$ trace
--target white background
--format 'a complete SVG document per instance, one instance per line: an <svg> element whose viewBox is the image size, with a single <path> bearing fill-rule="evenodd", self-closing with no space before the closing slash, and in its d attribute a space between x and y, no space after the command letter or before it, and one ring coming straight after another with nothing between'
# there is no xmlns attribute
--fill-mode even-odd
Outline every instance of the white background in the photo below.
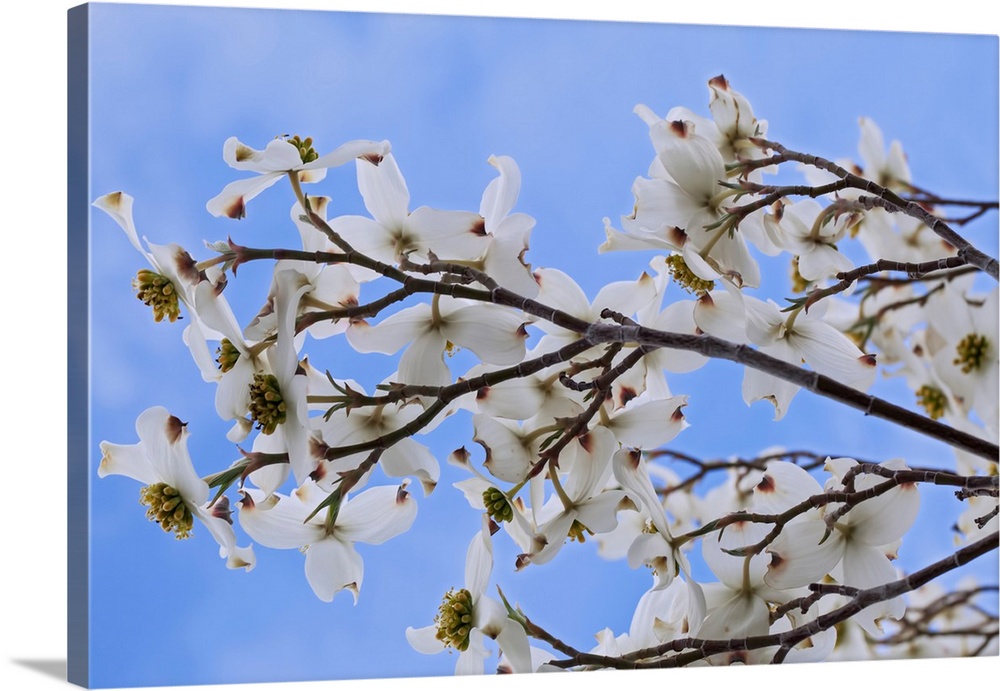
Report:
<svg viewBox="0 0 1000 691"><path fill-rule="evenodd" d="M0 212L2 317L0 451L0 578L0 687L14 691L63 688L66 650L66 455L65 250L66 10L74 4L57 0L36 0L8 5L0 21L2 149L0 175L3 205ZM848 0L826 3L821 15L794 2L716 0L700 10L682 3L663 8L632 0L611 3L575 2L572 11L550 0L478 2L475 14L685 23L980 33L998 33L998 20L984 2L957 0L927 5L934 13L906 4L907 12L892 12L885 4ZM843 688L864 678L866 689L882 684L923 689L1000 679L1000 658L981 660L860 663L768 669L688 670L628 673L627 683L665 685L738 685L743 689L804 685L811 690ZM410 3L373 0L363 2L294 0L292 8L398 12L414 12ZM606 684L604 675L536 675L527 682L530 689ZM460 2L423 1L420 12L455 14L470 12ZM220 689L320 689L329 685L304 683L213 687ZM337 683L340 689L386 690L399 686L396 680ZM180 2L161 0L160 4L277 7L278 2ZM511 680L488 678L475 681L493 688L511 688ZM468 682L445 680L445 688L462 689ZM411 681L419 690L442 681ZM947 136L948 123L942 123L938 136ZM934 107L925 101L913 107Z"/></svg>

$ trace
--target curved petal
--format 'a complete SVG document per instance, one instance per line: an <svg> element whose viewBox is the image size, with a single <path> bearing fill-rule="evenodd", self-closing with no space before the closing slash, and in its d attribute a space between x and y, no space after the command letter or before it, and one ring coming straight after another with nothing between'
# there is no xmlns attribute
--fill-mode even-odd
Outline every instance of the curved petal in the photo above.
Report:
<svg viewBox="0 0 1000 691"><path fill-rule="evenodd" d="M436 624L431 626L419 628L408 627L405 632L406 640L414 650L422 654L437 654L444 651L446 647L437 637L438 630Z"/></svg>
<svg viewBox="0 0 1000 691"><path fill-rule="evenodd" d="M689 122L673 121L660 121L650 127L650 135L661 163L676 183L694 202L706 204L719 189L718 181L725 179L724 160L715 145L708 139L695 133L693 124Z"/></svg>
<svg viewBox="0 0 1000 691"><path fill-rule="evenodd" d="M417 503L404 488L405 486L381 486L368 489L351 498L343 504L334 529L335 535L340 539L369 544L380 544L409 530L415 519L417 511Z"/></svg>
<svg viewBox="0 0 1000 691"><path fill-rule="evenodd" d="M433 330L417 337L407 348L400 359L398 373L399 380L411 384L435 386L444 386L453 382L449 367L444 363L444 352L447 344L446 340L440 332Z"/></svg>
<svg viewBox="0 0 1000 691"><path fill-rule="evenodd" d="M94 201L93 205L108 214L125 232L132 245L148 260L151 265L155 266L151 256L141 244L134 224L132 210L134 199L126 193L118 191L103 196Z"/></svg>
<svg viewBox="0 0 1000 691"><path fill-rule="evenodd" d="M146 485L152 485L160 480L150 463L143 444L123 445L102 441L100 445L102 456L98 470L98 476L102 478L112 475L120 475L134 479Z"/></svg>
<svg viewBox="0 0 1000 691"><path fill-rule="evenodd" d="M754 506L759 512L777 514L787 510L811 496L821 494L823 490L819 482L800 466L786 461L775 461L768 464L761 480L754 488Z"/></svg>
<svg viewBox="0 0 1000 691"><path fill-rule="evenodd" d="M482 527L471 540L467 551L465 569L465 586L472 596L473 602L477 603L485 591L490 579L493 565L493 549L488 517L483 513Z"/></svg>
<svg viewBox="0 0 1000 691"><path fill-rule="evenodd" d="M495 477L506 482L518 483L524 480L531 467L534 458L524 443L523 437L506 425L486 415L481 414L473 416L474 433L473 440L483 446L486 451L485 468Z"/></svg>
<svg viewBox="0 0 1000 691"><path fill-rule="evenodd" d="M624 445L640 448L651 449L666 443L676 437L681 431L689 426L681 410L687 405L687 396L676 396L669 399L650 401L634 405L627 405L625 409L611 419L607 426Z"/></svg>
<svg viewBox="0 0 1000 691"><path fill-rule="evenodd" d="M410 196L404 179L392 154L388 154L376 165L366 159L358 159L357 164L357 172L358 186L366 207L374 219L384 226L393 229L402 229L408 215Z"/></svg>
<svg viewBox="0 0 1000 691"><path fill-rule="evenodd" d="M263 191L278 182L284 174L280 173L267 174L235 181L225 186L221 192L206 203L206 208L213 216L218 217L224 216L235 219L240 219L246 216L245 208L247 203Z"/></svg>
<svg viewBox="0 0 1000 691"><path fill-rule="evenodd" d="M516 313L500 308L491 309L490 305L472 305L455 310L447 315L440 331L448 340L471 350L484 362L497 365L513 365L523 360L526 352L525 342L528 335L524 328L524 319Z"/></svg>
<svg viewBox="0 0 1000 691"><path fill-rule="evenodd" d="M485 219L487 231L492 232L511 211L516 203L521 185L521 178L520 171L514 159L508 156L498 156L492 155L487 162L498 170L499 175L488 184L481 201L479 213Z"/></svg>
<svg viewBox="0 0 1000 691"><path fill-rule="evenodd" d="M401 440L385 451L380 460L380 464L384 473L390 477L401 477L416 476L424 489L425 496L429 495L436 485L440 476L440 468L436 459L427 447L410 438Z"/></svg>
<svg viewBox="0 0 1000 691"><path fill-rule="evenodd" d="M466 260L478 258L486 251L491 239L483 233L483 218L472 212L437 210L423 205L411 213L406 221L405 234L409 239L409 247L422 256L430 252L443 259L453 259Z"/></svg>
<svg viewBox="0 0 1000 691"><path fill-rule="evenodd" d="M285 172L303 164L299 151L293 144L281 138L277 138L269 141L264 150L257 150L242 143L233 135L224 142L223 151L223 159L231 167L238 170L262 173Z"/></svg>
<svg viewBox="0 0 1000 691"><path fill-rule="evenodd" d="M276 549L297 549L323 539L325 532L322 526L304 522L312 509L295 498L274 494L268 500L264 493L258 490L244 489L244 499L240 502L239 521L242 528L254 541L262 545Z"/></svg>
<svg viewBox="0 0 1000 691"><path fill-rule="evenodd" d="M351 543L329 538L309 545L306 550L305 567L306 577L316 596L325 602L330 602L339 591L348 589L353 596L356 605L363 579L364 571L363 561Z"/></svg>
<svg viewBox="0 0 1000 691"><path fill-rule="evenodd" d="M781 532L766 550L772 557L763 581L769 586L779 590L795 588L819 581L833 570L842 558L844 550L844 542L839 531L834 530L830 535L826 537L827 525L821 520L805 520L793 522Z"/></svg>
<svg viewBox="0 0 1000 691"><path fill-rule="evenodd" d="M364 353L376 352L391 355L408 343L426 334L438 331L432 325L431 307L424 302L401 310L384 319L373 327L364 321L354 322L346 333L348 341L357 352Z"/></svg>

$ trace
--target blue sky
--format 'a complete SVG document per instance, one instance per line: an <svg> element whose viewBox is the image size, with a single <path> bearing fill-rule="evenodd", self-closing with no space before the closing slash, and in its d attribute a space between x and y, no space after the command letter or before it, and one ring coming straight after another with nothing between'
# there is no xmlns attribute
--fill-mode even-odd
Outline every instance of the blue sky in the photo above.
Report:
<svg viewBox="0 0 1000 691"><path fill-rule="evenodd" d="M856 155L858 116L867 115L906 147L916 183L945 195L995 199L997 142L997 38L575 22L417 17L97 4L91 9L92 198L120 188L136 197L136 224L152 242L177 242L202 257L201 241L232 237L245 245L290 244L296 233L287 220L292 194L281 184L252 202L244 221L210 218L203 203L239 175L221 161L222 142L231 135L260 148L277 133L312 135L321 153L353 138L389 139L416 206L474 210L494 171L485 161L492 154L511 154L522 168L523 188L517 209L537 218L529 260L573 274L592 297L604 282L637 277L650 257L641 253L597 256L605 217L632 211L631 184L653 157L644 124L630 111L640 101L662 114L677 104L707 115L707 80L722 72L770 124L769 134L789 146L832 158ZM97 686L451 674L452 656L420 657L405 644L404 628L429 624L442 594L462 580L465 549L478 518L449 483L462 478L446 467L439 490L421 503L415 529L378 548L361 547L367 574L357 607L345 593L328 605L317 600L305 582L301 554L258 549L258 567L249 574L225 571L206 532L179 544L144 519L136 483L120 477L95 482L92 492L92 673ZM134 442L134 418L150 405L163 405L190 424L190 448L198 470L206 475L237 458L212 407L213 388L203 383L180 338L183 324L155 324L128 287L142 260L111 221L95 211L92 227L93 464L99 460L97 441ZM935 444L897 434L890 426L800 394L780 425L764 403L747 410L739 396L740 368L721 362L690 376L670 379L675 392L693 395L686 414L692 425L673 446L705 456L754 453L772 443L879 459L902 456L914 466L950 463L950 453ZM564 548L554 564L514 574L512 546L498 538L495 580L534 617L586 649L600 628L626 630L636 599L650 586L648 573L598 561L592 545ZM903 558L916 565L940 557L950 544L947 525L924 512L926 539L904 543ZM244 322L255 312L268 280L264 272L242 271L228 292L250 297L231 301ZM455 417L426 440L440 460L472 437L468 418ZM332 191L342 213L361 211L349 167L335 171L315 191ZM967 235L997 254L994 216L967 228ZM340 376L367 377L333 369L368 360L326 358L314 346L308 352ZM374 382L394 368L387 358L366 375ZM907 395L898 386L879 384L880 394ZM163 622L152 632L151 608Z"/></svg>

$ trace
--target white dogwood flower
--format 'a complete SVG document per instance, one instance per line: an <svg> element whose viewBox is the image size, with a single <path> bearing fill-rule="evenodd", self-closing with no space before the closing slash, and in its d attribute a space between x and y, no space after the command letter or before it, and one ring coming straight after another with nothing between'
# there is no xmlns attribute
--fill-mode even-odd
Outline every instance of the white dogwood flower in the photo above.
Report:
<svg viewBox="0 0 1000 691"><path fill-rule="evenodd" d="M235 534L232 528L228 501L225 497L209 505L209 486L195 472L187 447L188 430L186 425L162 407L153 407L144 411L136 421L136 430L140 440L138 444L122 445L104 441L100 445L102 457L97 475L102 478L112 475L123 475L146 485L141 492L141 503L147 507L147 517L159 524L164 531L174 533L179 540L192 536L195 517L203 523L220 546L220 556L226 559L228 568L252 570L255 560L252 547L237 547Z"/></svg>

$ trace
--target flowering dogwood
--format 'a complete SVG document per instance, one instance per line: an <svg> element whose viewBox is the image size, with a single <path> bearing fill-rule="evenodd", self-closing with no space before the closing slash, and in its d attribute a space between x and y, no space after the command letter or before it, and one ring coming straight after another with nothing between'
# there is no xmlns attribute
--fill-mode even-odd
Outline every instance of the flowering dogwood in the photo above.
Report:
<svg viewBox="0 0 1000 691"><path fill-rule="evenodd" d="M157 322L191 314L184 337L241 454L234 464L201 479L187 456L187 425L160 407L147 408L137 419L138 445L102 443L99 476L124 475L140 481L148 517L183 539L204 523L231 568L254 566L253 547L238 547L228 497L238 495L239 528L258 546L304 552L307 583L322 602L347 589L357 604L365 573L358 544L380 545L411 530L418 509L408 484L417 479L428 497L440 483L458 489L478 520L466 552L464 585L447 591L430 626L406 629L406 641L421 654L457 651L456 674L482 674L497 642L497 671L518 672L617 667L783 662L912 654L977 654L996 646L995 618L964 606L982 589L972 583L951 602L927 585L930 574L942 574L997 549L998 288L991 284L997 262L963 239L936 207L948 203L917 187L899 142L886 146L874 122L861 118L861 167L827 161L765 139L769 124L756 118L749 101L721 75L708 81L710 118L679 106L661 118L645 105L634 109L648 127L656 157L631 186L635 204L616 230L606 218L602 251L646 251L637 279L609 281L593 294L557 265L534 269L527 252L537 221L518 207L522 171L511 156L490 156L493 175L482 194L472 190L473 211L411 207L410 192L388 142L352 141L321 157L308 139L280 137L258 151L231 137L223 147L228 165L257 175L230 183L207 204L212 215L242 218L250 200L285 177L294 192L292 247L253 247L238 236L206 245L217 255L199 262L178 246L140 242L132 217L132 198L118 191L96 200L150 264L136 284ZM753 457L702 458L685 448L687 427L711 417L721 442L740 441L742 423L715 400L726 393L684 376L719 358L743 364L743 402L770 401L780 422L801 387L954 448L954 464L918 469L900 458L870 460L773 445ZM495 534L516 547L509 573L540 571L593 536L599 557L652 571L652 585L636 603L627 634L602 627L591 650L573 648L505 596L491 597ZM951 487L957 550L902 578L893 559L914 553L909 536L921 507L920 483ZM340 193L305 196L301 184L322 182L327 168L353 163L367 216L343 213ZM245 324L230 305L238 267L268 261L272 270L256 314ZM453 427L450 420L463 418L468 434L443 471L431 444L415 437ZM763 184L763 176L789 164L807 166L806 185ZM928 623L951 626L939 644L909 645ZM897 404L881 398L880 373L911 394ZM354 363L371 354L398 356L378 374Z"/></svg>

